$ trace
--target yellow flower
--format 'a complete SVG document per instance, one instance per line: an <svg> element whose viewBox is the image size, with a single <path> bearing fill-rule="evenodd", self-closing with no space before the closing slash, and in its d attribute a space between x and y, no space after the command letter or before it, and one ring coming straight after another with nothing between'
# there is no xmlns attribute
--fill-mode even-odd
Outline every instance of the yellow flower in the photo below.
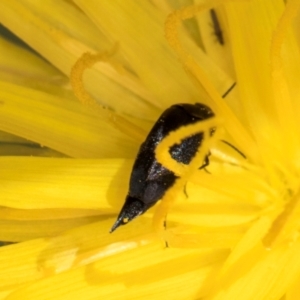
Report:
<svg viewBox="0 0 300 300"><path fill-rule="evenodd" d="M276 0L230 1L204 0L185 8L179 8L192 2L188 0L177 1L93 0L56 1L14 0L0 0L0 22L32 48L34 53L1 37L0 76L0 138L2 149L1 163L0 241L19 242L0 248L0 299L205 299L209 300L240 299L299 299L300 262L299 257L299 156L300 142L299 125L300 107L298 103L299 52L296 17L300 4L298 0ZM139 147L161 112L172 104L203 102L210 106L217 115L212 121L191 126L177 131L162 142L156 152L158 160L181 177L177 184L167 192L158 206L112 234L109 231L125 199L132 164ZM165 150L181 138L199 130L207 131L212 126L218 127L213 137L205 139L197 156L186 169L172 161ZM197 169L209 149L211 153L208 173ZM83 53L93 53L99 62L87 65ZM69 76L76 92L88 105L81 104L72 93ZM83 82L76 72L76 65L84 73ZM236 82L236 86L222 100L222 96ZM167 214L167 228L163 229L162 224Z"/></svg>

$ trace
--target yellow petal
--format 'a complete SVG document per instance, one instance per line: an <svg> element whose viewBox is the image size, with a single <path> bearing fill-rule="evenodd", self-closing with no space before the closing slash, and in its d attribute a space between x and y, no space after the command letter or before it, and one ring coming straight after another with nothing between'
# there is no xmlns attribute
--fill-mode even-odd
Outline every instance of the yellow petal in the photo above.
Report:
<svg viewBox="0 0 300 300"><path fill-rule="evenodd" d="M74 208L97 209L104 211L114 211L110 203L114 205L119 199L123 199L127 192L129 171L133 161L125 161L121 159L101 160L81 160L28 157L0 157L2 170L1 176L2 188L1 206L5 206L17 208L35 209L56 208ZM126 174L123 172L127 170Z"/></svg>
<svg viewBox="0 0 300 300"><path fill-rule="evenodd" d="M56 2L49 0L45 10L45 2L42 4L35 1L5 1L0 2L0 16L2 23L16 34L66 75L69 76L72 67L78 58L85 52L90 52L110 50L114 44L109 44L109 49L107 49L107 39L101 39L101 33L96 34L95 28L89 33L89 27L93 25L87 20L88 26L79 26L86 18L71 5L66 2L62 2L58 11L56 13ZM152 103L153 96L144 88L142 83L130 72L126 71L119 73L118 68L114 65L121 65L118 61L111 63L108 62L99 64L86 74L86 84L89 91L96 97L98 101L106 105L124 113L146 119L155 119L154 115L157 114L157 109ZM58 27L58 20L51 18L54 15L65 24L64 28ZM69 12L74 16L71 18L66 18L65 13ZM93 48L94 42L98 40L97 47ZM26 30L23 25L24 21L27 25ZM80 34L72 34L77 30ZM140 101L140 98L148 100L148 101ZM82 35L86 38L81 39Z"/></svg>
<svg viewBox="0 0 300 300"><path fill-rule="evenodd" d="M0 62L0 79L3 80L18 84L25 85L29 87L50 91L54 91L56 86L57 89L62 88L63 85L67 84L67 78L60 72L40 57L39 57L31 51L9 42L1 37L0 40L1 55Z"/></svg>
<svg viewBox="0 0 300 300"><path fill-rule="evenodd" d="M135 147L132 142L118 131L114 130L109 124L100 120L97 115L92 109L84 107L80 103L70 99L57 97L35 90L3 82L0 82L1 116L0 129L31 140L59 151L73 157L116 157L127 152L129 157L133 155ZM118 141L120 147L109 146L111 142L114 145Z"/></svg>

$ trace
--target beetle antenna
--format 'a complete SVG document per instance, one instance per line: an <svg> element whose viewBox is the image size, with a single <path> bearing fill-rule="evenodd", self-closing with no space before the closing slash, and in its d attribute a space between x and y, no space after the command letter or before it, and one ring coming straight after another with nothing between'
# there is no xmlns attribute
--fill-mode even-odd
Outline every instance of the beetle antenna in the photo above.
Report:
<svg viewBox="0 0 300 300"><path fill-rule="evenodd" d="M234 87L235 87L236 83L235 81L231 86L222 96L222 98L225 98L231 91Z"/></svg>
<svg viewBox="0 0 300 300"><path fill-rule="evenodd" d="M221 140L222 142L229 146L237 152L245 159L247 159L246 155L237 148L230 143L224 140Z"/></svg>
<svg viewBox="0 0 300 300"><path fill-rule="evenodd" d="M214 9L210 9L210 13L211 19L213 23L213 25L214 33L218 41L221 45L224 45L224 40L222 31L217 15L215 10Z"/></svg>
<svg viewBox="0 0 300 300"><path fill-rule="evenodd" d="M237 148L230 143L224 140L220 140L224 143L232 148L237 152L244 158L246 159L247 158L244 153L243 153ZM230 88L223 94L222 98L225 98L231 91L234 87L235 87L236 83L235 81Z"/></svg>

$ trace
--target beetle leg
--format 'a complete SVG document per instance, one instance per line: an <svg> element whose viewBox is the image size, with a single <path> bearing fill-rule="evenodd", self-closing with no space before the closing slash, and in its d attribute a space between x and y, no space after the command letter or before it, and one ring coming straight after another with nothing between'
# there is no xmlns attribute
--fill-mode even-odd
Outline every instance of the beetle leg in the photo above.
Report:
<svg viewBox="0 0 300 300"><path fill-rule="evenodd" d="M168 229L167 228L167 221L165 216L164 224L163 222L164 230ZM165 239L164 238L165 247L168 248L169 248L169 245L167 240Z"/></svg>
<svg viewBox="0 0 300 300"><path fill-rule="evenodd" d="M199 168L199 170L203 169L205 169L203 170L209 174L212 174L205 168L209 165L210 161L209 163L209 157L211 154L209 151L208 155L205 156L203 165ZM187 183L185 183L183 191L186 197L187 199L188 197L187 189L186 186L187 188Z"/></svg>
<svg viewBox="0 0 300 300"><path fill-rule="evenodd" d="M184 195L185 193L186 198L188 198L187 189L187 184L186 182L183 189Z"/></svg>
<svg viewBox="0 0 300 300"><path fill-rule="evenodd" d="M209 165L210 161L209 163L209 157L211 154L210 152L205 156L203 164L199 169L199 170L204 169L207 173L212 174L205 168Z"/></svg>
<svg viewBox="0 0 300 300"><path fill-rule="evenodd" d="M211 155L210 151L205 157L203 165L198 169L202 170L200 169L205 169L205 166L206 168L209 164L209 156Z"/></svg>
<svg viewBox="0 0 300 300"><path fill-rule="evenodd" d="M204 171L209 174L212 174L205 168L204 167Z"/></svg>

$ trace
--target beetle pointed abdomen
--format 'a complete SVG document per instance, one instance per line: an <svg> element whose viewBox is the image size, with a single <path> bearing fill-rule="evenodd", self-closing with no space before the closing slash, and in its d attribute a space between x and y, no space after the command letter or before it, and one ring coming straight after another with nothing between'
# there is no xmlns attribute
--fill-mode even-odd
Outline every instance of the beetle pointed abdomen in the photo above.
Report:
<svg viewBox="0 0 300 300"><path fill-rule="evenodd" d="M145 206L142 201L133 197L127 196L125 202L117 219L115 223L112 227L110 231L110 233L111 233L119 227L119 226L127 224L130 221L141 214L145 211Z"/></svg>

